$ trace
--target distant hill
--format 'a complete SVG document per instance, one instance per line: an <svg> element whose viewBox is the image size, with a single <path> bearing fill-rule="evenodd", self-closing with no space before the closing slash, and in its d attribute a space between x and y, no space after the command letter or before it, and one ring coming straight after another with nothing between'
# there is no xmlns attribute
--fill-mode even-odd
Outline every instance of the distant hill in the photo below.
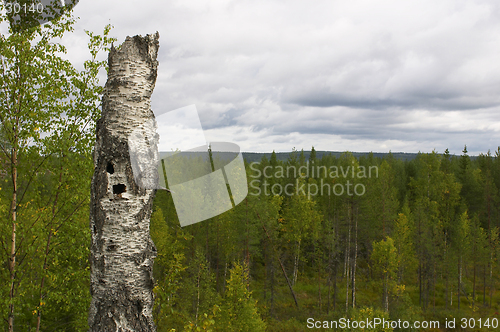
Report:
<svg viewBox="0 0 500 332"><path fill-rule="evenodd" d="M394 158L406 161L414 160L418 155L418 153L390 152L385 153L373 152L372 154L374 158L380 158L382 159L386 157L391 153ZM243 158L249 163L256 162L260 162L264 155L269 160L272 154L271 152L262 153L258 152L242 152ZM236 157L237 153L233 152L222 152L213 152L215 159L225 160L228 162L232 160ZM316 151L317 159L321 159L324 155L331 155L338 158L345 152L333 151ZM195 156L204 158L208 157L207 152L181 152L182 155L187 156ZM277 160L282 161L288 160L289 156L292 152L277 152L276 154ZM368 157L371 152L350 152L354 157L358 159L361 157ZM169 152L160 152L160 159L164 158L167 155L172 154ZM308 161L311 151L304 151L305 159ZM473 160L477 158L477 156L468 156ZM450 155L453 157L459 157L455 155ZM299 155L300 151L298 151Z"/></svg>
<svg viewBox="0 0 500 332"><path fill-rule="evenodd" d="M264 154L269 161L272 153L243 152L243 157L248 163L254 162L260 162ZM407 161L415 159L419 153L391 152L394 158L404 160L402 161ZM338 158L344 152L328 151L316 151L317 159L321 159L323 155L327 155L330 154ZM288 159L291 152L277 152L276 155L277 159L281 161L285 161ZM363 156L368 156L371 152L351 152L355 158L359 158ZM380 153L372 153L375 158L382 158L386 157L390 153ZM304 155L307 161L311 152L312 151L304 151Z"/></svg>

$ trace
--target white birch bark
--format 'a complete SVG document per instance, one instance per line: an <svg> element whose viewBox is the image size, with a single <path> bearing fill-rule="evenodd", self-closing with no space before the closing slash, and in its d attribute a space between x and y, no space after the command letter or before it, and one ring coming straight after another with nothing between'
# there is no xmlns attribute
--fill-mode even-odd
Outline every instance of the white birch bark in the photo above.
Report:
<svg viewBox="0 0 500 332"><path fill-rule="evenodd" d="M150 151L156 151L156 144L150 137L155 137L154 116L150 106L150 97L154 88L157 72L158 33L152 35L128 37L120 47L111 49L108 57L109 71L103 97L102 116L98 122L94 155L94 173L91 189L90 224L91 232L91 291L92 299L89 312L89 332L125 332L138 331L142 332L157 331L152 318L153 298L153 278L152 274L153 260L156 256L156 249L150 237L149 226L155 189L145 189L139 186L134 179L130 157L128 139L132 132L140 128L144 134L144 143Z"/></svg>

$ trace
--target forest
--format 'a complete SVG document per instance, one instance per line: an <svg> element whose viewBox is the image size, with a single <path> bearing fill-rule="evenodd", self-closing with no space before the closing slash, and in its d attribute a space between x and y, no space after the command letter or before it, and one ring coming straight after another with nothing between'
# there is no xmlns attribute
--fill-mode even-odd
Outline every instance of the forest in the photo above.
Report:
<svg viewBox="0 0 500 332"><path fill-rule="evenodd" d="M442 331L446 320L467 318L486 323L482 330L492 330L498 316L500 297L498 290L499 221L498 200L500 181L500 151L470 157L465 146L462 156L420 152L414 160L397 159L390 153L382 158L369 154L356 159L349 151L337 156L326 153L318 160L314 148L309 152L293 150L286 160L277 160L276 153L245 165L249 190L246 199L234 208L216 217L182 228L178 221L171 193L158 189L151 219L151 235L158 251L154 264L155 322L159 331L308 331L307 320L330 321L345 318L363 320L372 317L406 321L440 321ZM40 331L87 331L87 312L90 301L89 284L89 265L88 188L92 170L89 157L70 155L51 159L46 165L63 171L37 172L31 180L37 189L25 194L30 198L20 205L18 216L18 263L14 297L17 331L34 331L40 316ZM8 315L10 276L5 264L2 270L2 295L1 314L5 322ZM2 223L2 246L6 252L10 224ZM2 213L5 217L11 203L2 195ZM3 174L2 193L10 192L9 179ZM331 190L315 190L316 186L329 183ZM356 190L339 190L350 182Z"/></svg>
<svg viewBox="0 0 500 332"><path fill-rule="evenodd" d="M285 161L278 161L274 152L269 160L264 156L261 161L246 165L249 188L248 197L235 208L217 217L183 228L179 227L171 197L167 192L158 191L155 202L151 230L159 255L155 262L156 296L155 312L159 331L180 330L184 327L213 325L213 331L305 331L309 317L320 321L351 317L362 319L371 316L393 320L420 321L438 320L443 325L447 319L475 318L494 322L498 315L500 297L497 293L499 241L498 187L500 183L500 150L470 158L465 147L461 156L433 153L420 153L414 160L404 161L389 154L382 159L370 155L356 159L349 151L338 157L326 154L317 159L313 148L306 160L304 151L293 151ZM336 190L322 191L314 188L328 184ZM340 187L346 188L349 181L352 187L362 189L341 192ZM372 168L371 176L359 171ZM245 298L245 307L238 304Z"/></svg>

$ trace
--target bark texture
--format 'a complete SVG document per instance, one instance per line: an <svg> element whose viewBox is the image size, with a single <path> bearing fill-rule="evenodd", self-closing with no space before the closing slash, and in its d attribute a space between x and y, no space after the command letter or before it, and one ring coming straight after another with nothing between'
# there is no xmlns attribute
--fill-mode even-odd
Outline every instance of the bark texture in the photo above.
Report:
<svg viewBox="0 0 500 332"><path fill-rule="evenodd" d="M157 72L158 33L152 35L128 37L120 47L111 49L108 58L109 71L102 102L102 118L97 122L94 156L94 172L91 188L90 222L91 234L91 292L92 298L88 319L90 332L102 332L157 331L152 317L154 280L152 274L153 261L156 256L156 249L151 239L149 228L155 189L145 189L136 183L132 169L129 150L129 136L139 128L145 136L143 143L153 152L157 147L150 137L155 137L154 115L150 106L150 97L154 88Z"/></svg>

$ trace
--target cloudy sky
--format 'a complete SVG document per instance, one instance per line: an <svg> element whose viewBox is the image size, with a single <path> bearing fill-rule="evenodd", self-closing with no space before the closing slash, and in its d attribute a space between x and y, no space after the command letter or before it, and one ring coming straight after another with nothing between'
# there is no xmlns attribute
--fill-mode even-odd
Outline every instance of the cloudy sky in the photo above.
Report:
<svg viewBox="0 0 500 332"><path fill-rule="evenodd" d="M127 36L160 32L160 42L158 79L152 99L153 110L158 114L194 104L198 111L207 140L235 142L245 151L268 152L296 149L341 151L408 152L442 152L447 148L458 155L466 143L471 154L494 152L500 144L500 5L497 0L376 0L308 0L141 0L81 0L74 12L80 17L74 34L65 39L71 59L80 63L87 57L85 29L99 32L110 22L114 27L111 33L121 44ZM178 130L189 131L181 124L176 124Z"/></svg>

